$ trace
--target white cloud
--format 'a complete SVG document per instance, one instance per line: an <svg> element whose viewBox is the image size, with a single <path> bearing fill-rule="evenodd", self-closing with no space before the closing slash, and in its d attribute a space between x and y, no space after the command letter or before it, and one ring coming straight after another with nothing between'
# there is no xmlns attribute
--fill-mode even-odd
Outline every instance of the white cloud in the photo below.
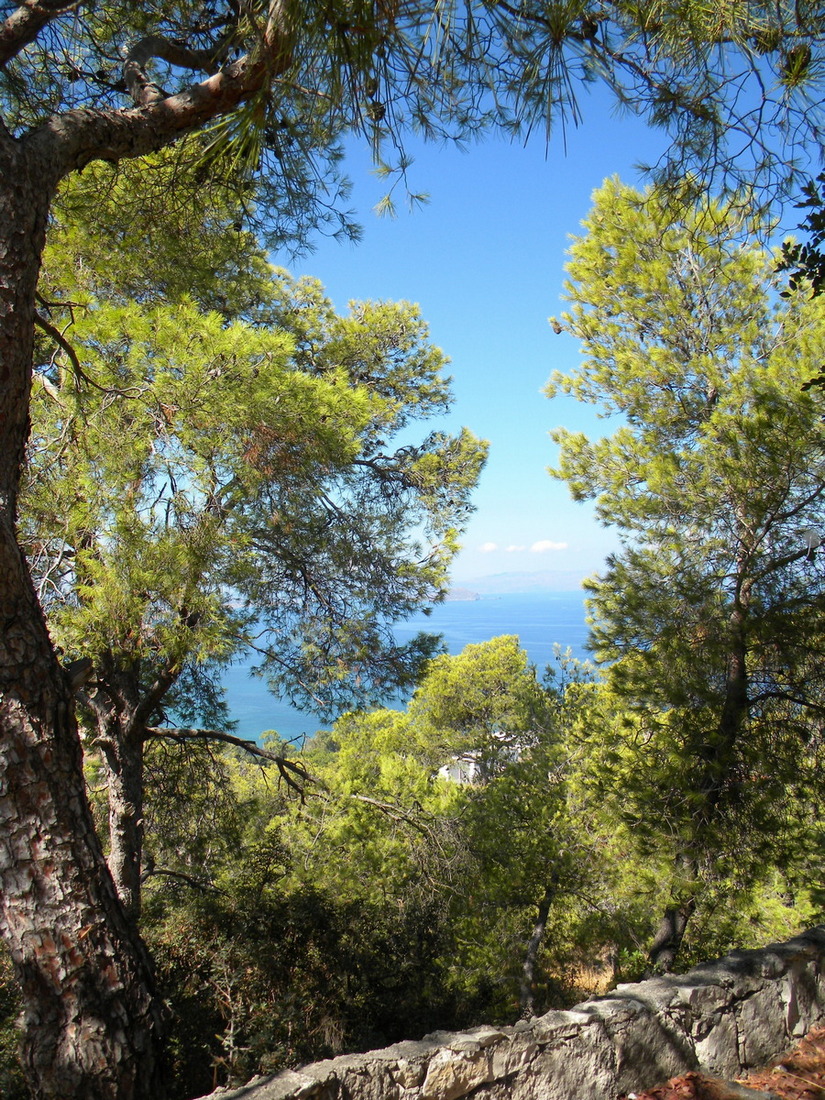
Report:
<svg viewBox="0 0 825 1100"><path fill-rule="evenodd" d="M568 544L564 542L557 542L549 540L541 540L532 544L530 548L531 552L536 553L545 553L551 551L567 549Z"/></svg>
<svg viewBox="0 0 825 1100"><path fill-rule="evenodd" d="M489 542L489 541L482 544L479 548L481 553L492 553L498 549L498 545L494 542Z"/></svg>
<svg viewBox="0 0 825 1100"><path fill-rule="evenodd" d="M517 545L514 544L507 546L506 551L507 553L520 552L526 550L526 546L522 545Z"/></svg>

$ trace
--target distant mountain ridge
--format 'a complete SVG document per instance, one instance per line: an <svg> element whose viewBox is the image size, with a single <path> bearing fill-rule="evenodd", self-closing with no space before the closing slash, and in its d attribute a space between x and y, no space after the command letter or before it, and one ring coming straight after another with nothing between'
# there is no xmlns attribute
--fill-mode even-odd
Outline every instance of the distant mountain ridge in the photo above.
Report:
<svg viewBox="0 0 825 1100"><path fill-rule="evenodd" d="M539 591L576 591L580 589L584 579L593 573L583 573L578 570L548 570L528 573L506 572L481 577L456 579L452 591L462 591L486 595L493 595ZM473 597L464 595L456 598L465 599Z"/></svg>

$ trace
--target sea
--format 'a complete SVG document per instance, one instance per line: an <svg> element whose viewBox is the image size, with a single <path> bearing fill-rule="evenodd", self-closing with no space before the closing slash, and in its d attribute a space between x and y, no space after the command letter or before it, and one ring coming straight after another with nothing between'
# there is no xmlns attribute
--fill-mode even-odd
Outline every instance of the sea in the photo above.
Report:
<svg viewBox="0 0 825 1100"><path fill-rule="evenodd" d="M480 596L476 599L449 600L433 608L430 615L421 614L396 626L395 635L400 643L423 631L440 634L449 653L456 654L469 644L482 642L504 634L516 634L540 675L548 665L554 665L556 646L582 661L590 657L586 648L588 630L585 620L584 595L580 590L559 592L539 591ZM269 693L264 681L251 674L252 660L229 667L223 677L231 718L238 724L234 732L241 737L258 741L265 732L274 731L283 739L298 744L321 728L329 728L329 719L320 720L314 713L299 710ZM388 706L403 708L405 700L397 698L387 702Z"/></svg>

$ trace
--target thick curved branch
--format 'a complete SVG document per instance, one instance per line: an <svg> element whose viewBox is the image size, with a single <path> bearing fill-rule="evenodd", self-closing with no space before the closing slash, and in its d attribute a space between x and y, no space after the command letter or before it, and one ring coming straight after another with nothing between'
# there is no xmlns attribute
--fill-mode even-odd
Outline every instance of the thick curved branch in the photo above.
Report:
<svg viewBox="0 0 825 1100"><path fill-rule="evenodd" d="M751 707L770 700L776 700L790 703L811 714L818 715L825 715L825 705L808 699L791 689L784 689L777 687L759 692L749 697L748 703Z"/></svg>
<svg viewBox="0 0 825 1100"><path fill-rule="evenodd" d="M228 34L216 45L207 49L193 49L159 35L146 36L127 51L123 73L125 85L130 96L137 106L146 106L166 98L166 94L148 78L145 71L147 63L154 59L161 60L176 67L214 75L227 55L234 35Z"/></svg>
<svg viewBox="0 0 825 1100"><path fill-rule="evenodd" d="M230 113L287 72L293 62L295 35L290 0L271 4L269 21L257 44L243 57L177 94L165 95L153 85L135 62L134 78L138 98L146 100L141 106L125 109L77 109L53 116L24 139L27 148L40 160L45 182L55 185L72 171L78 171L94 160L116 161L127 158L137 158L156 151L213 120ZM199 55L182 47L178 57L194 59Z"/></svg>
<svg viewBox="0 0 825 1100"><path fill-rule="evenodd" d="M169 660L163 669L141 700L135 710L132 721L133 728L140 729L143 724L169 689L176 681L180 673L180 666L175 660Z"/></svg>
<svg viewBox="0 0 825 1100"><path fill-rule="evenodd" d="M157 150L219 116L230 113L260 88L266 77L266 67L262 62L254 63L243 60L181 93L158 100L147 106L124 110L75 110L49 120L30 140L58 149L60 177L99 159L115 162L121 159L140 157Z"/></svg>
<svg viewBox="0 0 825 1100"><path fill-rule="evenodd" d="M813 559L816 550L803 547L798 550L788 553L779 558L769 559L759 570L755 571L752 579L753 583L757 583L786 567L799 561Z"/></svg>
<svg viewBox="0 0 825 1100"><path fill-rule="evenodd" d="M42 315L35 311L34 316L35 326L39 328L56 343L67 354L77 378L89 384L90 380L81 367L78 357L73 347L58 329L45 319Z"/></svg>
<svg viewBox="0 0 825 1100"><path fill-rule="evenodd" d="M0 66L5 65L16 56L28 45L35 40L40 31L53 19L77 7L79 0L68 3L63 0L41 0L41 2L28 2L23 4L0 25Z"/></svg>
<svg viewBox="0 0 825 1100"><path fill-rule="evenodd" d="M57 344L68 356L77 379L103 393L115 393L126 396L122 391L101 386L85 373L81 366L76 352L71 344L62 333L39 313L34 311L34 325L39 328Z"/></svg>

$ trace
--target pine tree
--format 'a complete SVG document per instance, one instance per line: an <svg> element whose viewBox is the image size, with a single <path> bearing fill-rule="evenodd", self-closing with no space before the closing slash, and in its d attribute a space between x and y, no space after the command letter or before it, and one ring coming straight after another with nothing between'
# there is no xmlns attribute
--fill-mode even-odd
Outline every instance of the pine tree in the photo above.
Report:
<svg viewBox="0 0 825 1100"><path fill-rule="evenodd" d="M594 207L571 249L564 325L583 343L584 363L568 376L555 375L549 393L560 389L621 418L620 427L599 440L558 428L554 435L562 450L555 475L567 481L575 500L593 499L601 521L617 528L624 547L588 585L596 651L611 666L611 682L637 712L627 736L636 747L620 770L623 797L643 829L670 833L675 863L673 895L650 951L655 966L671 967L706 880L725 862L765 859L771 835L779 844L790 785L809 782L825 686L822 673L825 642L825 583L815 549L825 528L825 445L819 400L801 390L825 352L824 303L803 293L780 300L771 256L756 245L740 243L743 226L735 208L706 201L679 218L656 196L642 195L613 179L594 195Z"/></svg>

